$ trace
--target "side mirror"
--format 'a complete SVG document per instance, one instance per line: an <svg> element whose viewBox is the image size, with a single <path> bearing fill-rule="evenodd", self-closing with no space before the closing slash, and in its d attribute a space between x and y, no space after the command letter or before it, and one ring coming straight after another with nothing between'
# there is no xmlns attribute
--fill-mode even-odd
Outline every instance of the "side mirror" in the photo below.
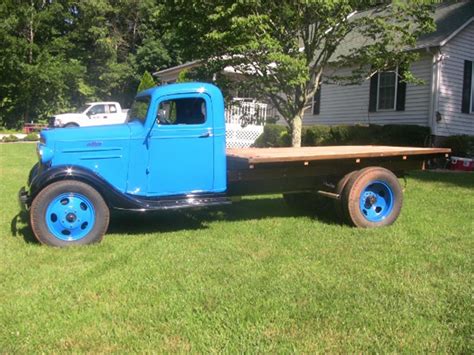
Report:
<svg viewBox="0 0 474 355"><path fill-rule="evenodd" d="M156 119L156 122L159 124L167 124L169 123L166 117L167 115L167 113L165 109L159 109L158 112Z"/></svg>

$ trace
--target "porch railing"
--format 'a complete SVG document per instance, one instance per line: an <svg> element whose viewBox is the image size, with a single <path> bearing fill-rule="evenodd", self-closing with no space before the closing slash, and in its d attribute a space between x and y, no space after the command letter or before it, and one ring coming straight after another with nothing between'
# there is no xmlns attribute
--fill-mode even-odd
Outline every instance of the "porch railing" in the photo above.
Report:
<svg viewBox="0 0 474 355"><path fill-rule="evenodd" d="M228 148L243 148L252 146L256 140L263 132L263 128L265 124L267 116L267 104L259 102L253 99L243 98L234 98L226 108L225 114L226 128L226 144Z"/></svg>

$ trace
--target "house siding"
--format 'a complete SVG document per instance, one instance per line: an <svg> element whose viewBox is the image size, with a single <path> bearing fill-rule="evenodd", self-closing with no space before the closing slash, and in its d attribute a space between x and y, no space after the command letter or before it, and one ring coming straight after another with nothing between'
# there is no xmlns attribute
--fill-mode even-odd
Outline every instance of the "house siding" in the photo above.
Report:
<svg viewBox="0 0 474 355"><path fill-rule="evenodd" d="M305 113L304 123L308 125L312 124L335 125L376 124L412 124L425 126L429 126L429 111L431 90L432 68L432 56L424 52L418 61L411 64L411 70L416 77L425 81L422 85L407 84L406 91L405 111L397 111L393 110L387 111L369 112L369 94L370 80L366 80L363 84L357 85L343 86L331 84L322 85L320 115L312 115L310 108ZM351 73L349 68L348 68L337 72L337 75L343 75Z"/></svg>
<svg viewBox="0 0 474 355"><path fill-rule="evenodd" d="M435 134L441 136L447 136L459 134L463 134L474 135L474 113L461 113L463 80L464 60L474 61L474 22L470 22L472 23L450 40L441 48L441 52L443 59L440 65L440 78L437 110L441 115L441 121L436 124L434 128Z"/></svg>

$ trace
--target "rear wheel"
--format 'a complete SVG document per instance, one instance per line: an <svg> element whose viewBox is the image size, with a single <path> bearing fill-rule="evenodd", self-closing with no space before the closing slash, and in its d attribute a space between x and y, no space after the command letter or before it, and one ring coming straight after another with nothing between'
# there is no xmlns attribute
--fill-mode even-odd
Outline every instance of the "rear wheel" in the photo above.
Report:
<svg viewBox="0 0 474 355"><path fill-rule="evenodd" d="M339 221L343 222L345 218L344 216L344 212L342 198L342 194L346 185L351 177L358 173L360 171L356 170L348 173L340 179L336 186L335 193L339 194L340 198L339 199L335 199L333 203L334 205L334 209L337 217Z"/></svg>
<svg viewBox="0 0 474 355"><path fill-rule="evenodd" d="M79 127L79 125L75 123L68 123L62 127L67 128Z"/></svg>
<svg viewBox="0 0 474 355"><path fill-rule="evenodd" d="M31 206L30 214L31 226L36 237L41 243L53 246L62 247L74 245L82 245L100 242L107 229L109 221L109 210L101 195L92 187L84 183L76 181L60 181L51 184L42 190L34 199Z"/></svg>
<svg viewBox="0 0 474 355"><path fill-rule="evenodd" d="M346 221L354 226L366 228L373 227L386 226L395 222L399 215L401 210L403 199L403 191L397 178L393 173L386 169L378 167L370 167L361 170L350 177L343 191L341 198L342 207Z"/></svg>

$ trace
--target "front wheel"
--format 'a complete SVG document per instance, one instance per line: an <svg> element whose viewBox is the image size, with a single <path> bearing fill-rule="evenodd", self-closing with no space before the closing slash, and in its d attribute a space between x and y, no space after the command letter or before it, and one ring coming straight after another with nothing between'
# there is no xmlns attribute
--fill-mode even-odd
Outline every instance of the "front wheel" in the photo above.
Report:
<svg viewBox="0 0 474 355"><path fill-rule="evenodd" d="M109 221L109 210L101 195L93 187L78 181L67 180L53 183L42 190L33 200L30 212L30 220L32 229L39 242L52 246L60 247L89 244L100 242L107 229Z"/></svg>
<svg viewBox="0 0 474 355"><path fill-rule="evenodd" d="M384 168L376 167L368 167L352 175L344 188L342 195L342 204L345 220L354 226L366 228L385 226L389 225L395 222L400 213L403 201L403 192L397 177L390 171Z"/></svg>

